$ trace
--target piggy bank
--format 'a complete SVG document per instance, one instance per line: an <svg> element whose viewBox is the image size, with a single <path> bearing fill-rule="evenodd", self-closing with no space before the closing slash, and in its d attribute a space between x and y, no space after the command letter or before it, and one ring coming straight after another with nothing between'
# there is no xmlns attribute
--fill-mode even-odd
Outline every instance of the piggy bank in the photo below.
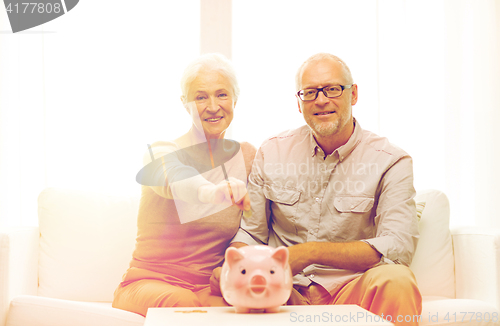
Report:
<svg viewBox="0 0 500 326"><path fill-rule="evenodd" d="M229 247L225 253L225 261L222 267L220 282L222 294L226 302L234 306L237 313L247 313L254 309L264 310L266 312L278 312L280 306L284 304L288 299L292 290L292 276L290 267L288 261L288 249L282 246L275 249L264 245L248 246L237 248Z"/></svg>

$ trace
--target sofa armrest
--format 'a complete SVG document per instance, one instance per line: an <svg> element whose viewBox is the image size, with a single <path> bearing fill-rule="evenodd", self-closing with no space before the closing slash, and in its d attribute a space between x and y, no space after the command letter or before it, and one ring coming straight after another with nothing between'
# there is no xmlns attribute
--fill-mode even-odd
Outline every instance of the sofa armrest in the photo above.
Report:
<svg viewBox="0 0 500 326"><path fill-rule="evenodd" d="M39 233L38 228L32 227L18 227L14 228L0 228L0 326L4 326L10 302L14 296L25 294L37 295L38 282L38 265Z"/></svg>
<svg viewBox="0 0 500 326"><path fill-rule="evenodd" d="M456 286L456 298L476 299L488 302L500 309L500 229L481 227L460 227L452 230L455 264Z"/></svg>

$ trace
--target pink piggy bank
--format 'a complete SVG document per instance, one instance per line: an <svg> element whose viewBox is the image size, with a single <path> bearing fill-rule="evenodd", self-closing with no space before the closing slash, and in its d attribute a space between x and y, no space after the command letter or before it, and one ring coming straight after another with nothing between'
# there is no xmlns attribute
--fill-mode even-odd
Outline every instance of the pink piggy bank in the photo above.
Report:
<svg viewBox="0 0 500 326"><path fill-rule="evenodd" d="M275 249L264 245L247 246L237 249L230 246L225 253L225 261L222 267L220 282L222 294L226 302L234 306L237 313L248 313L252 309L262 309L266 312L278 312L280 307L288 300L292 290L292 275L288 260L289 253L287 248L282 246Z"/></svg>

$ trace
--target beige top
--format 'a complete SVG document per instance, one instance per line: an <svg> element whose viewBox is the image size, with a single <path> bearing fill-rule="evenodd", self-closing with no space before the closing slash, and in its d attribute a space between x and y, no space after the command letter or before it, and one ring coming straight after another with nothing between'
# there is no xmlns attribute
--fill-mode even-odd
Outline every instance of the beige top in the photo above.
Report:
<svg viewBox="0 0 500 326"><path fill-rule="evenodd" d="M415 192L413 184L412 159L406 152L389 143L387 139L363 130L355 120L355 129L348 142L326 157L316 142L308 126L282 133L265 141L257 153L248 186L252 206L253 216L249 219L243 218L240 229L233 241L251 244L263 243L273 246L287 246L312 241L340 242L358 240L366 242L383 255L382 262L410 265L418 239L418 230L414 198ZM311 265L294 277L294 283L306 286L314 281L332 293L360 274L349 270L334 269L328 266Z"/></svg>
<svg viewBox="0 0 500 326"><path fill-rule="evenodd" d="M179 195L173 195L167 180L164 187L142 186L142 191L138 216L138 229L136 245L130 267L122 281L129 282L141 278L158 278L171 282L188 282L192 284L208 284L213 269L222 265L225 251L238 229L242 212L235 206L223 207L197 202L197 189L199 185L208 182L218 182L225 179L219 166L207 174L195 175L191 181L183 184L175 192ZM225 164L228 176L233 176L243 169L244 173L243 178L247 179L256 150L250 143L242 143L238 154L241 160L234 164ZM158 142L153 145L154 157L158 158L175 150L193 144L188 134L173 142ZM188 170L193 168L189 167L176 166L177 170ZM145 163L151 162L149 154L145 154Z"/></svg>

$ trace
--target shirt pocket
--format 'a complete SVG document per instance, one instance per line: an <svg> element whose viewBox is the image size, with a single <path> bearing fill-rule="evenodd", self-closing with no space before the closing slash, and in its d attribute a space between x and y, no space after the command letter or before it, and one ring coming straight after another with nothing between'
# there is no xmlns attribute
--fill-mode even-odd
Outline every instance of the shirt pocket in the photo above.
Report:
<svg viewBox="0 0 500 326"><path fill-rule="evenodd" d="M283 231L296 233L297 229L295 225L301 192L297 190L288 188L282 188L273 186L265 185L263 189L264 191L264 195L271 203L271 207L274 226Z"/></svg>
<svg viewBox="0 0 500 326"><path fill-rule="evenodd" d="M374 223L371 217L374 204L374 197L352 196L336 196L329 206L332 214L338 217L335 222L336 226L331 237L334 240L359 240L369 238L374 235Z"/></svg>
<svg viewBox="0 0 500 326"><path fill-rule="evenodd" d="M362 214L365 213L370 212L373 207L374 203L374 197L346 196L338 196L334 198L333 204L334 208L337 212L344 213L358 213Z"/></svg>

